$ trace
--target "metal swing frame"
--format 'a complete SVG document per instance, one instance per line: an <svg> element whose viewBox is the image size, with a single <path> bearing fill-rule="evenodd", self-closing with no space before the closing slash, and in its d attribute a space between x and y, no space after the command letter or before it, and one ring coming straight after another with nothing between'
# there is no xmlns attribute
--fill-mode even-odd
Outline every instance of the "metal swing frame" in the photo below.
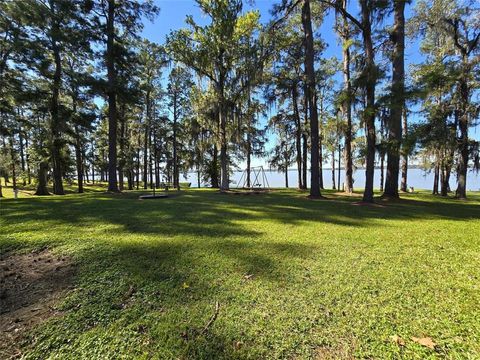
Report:
<svg viewBox="0 0 480 360"><path fill-rule="evenodd" d="M249 188L247 185L247 169L244 170L237 184L237 188L250 189L248 190L261 189L271 189L266 175L263 166L259 166L250 168L250 173L253 174L253 180Z"/></svg>

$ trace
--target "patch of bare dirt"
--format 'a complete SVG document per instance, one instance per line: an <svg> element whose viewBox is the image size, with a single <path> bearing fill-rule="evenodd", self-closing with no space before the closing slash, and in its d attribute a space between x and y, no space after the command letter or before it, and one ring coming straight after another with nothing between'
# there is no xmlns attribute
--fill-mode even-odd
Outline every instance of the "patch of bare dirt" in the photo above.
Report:
<svg viewBox="0 0 480 360"><path fill-rule="evenodd" d="M69 257L56 256L47 249L26 254L10 254L0 255L0 358L4 359L21 357L20 343L21 339L29 330L53 316L60 314L55 308L56 303L65 296L67 289L71 286L75 268Z"/></svg>
<svg viewBox="0 0 480 360"><path fill-rule="evenodd" d="M314 357L315 360L353 360L355 359L353 355L350 350L346 347L339 346L337 347L320 347L315 350Z"/></svg>
<svg viewBox="0 0 480 360"><path fill-rule="evenodd" d="M343 192L339 191L341 192L334 192L332 195L344 197L352 197L359 198L363 196L363 194L361 193L356 192L350 193Z"/></svg>

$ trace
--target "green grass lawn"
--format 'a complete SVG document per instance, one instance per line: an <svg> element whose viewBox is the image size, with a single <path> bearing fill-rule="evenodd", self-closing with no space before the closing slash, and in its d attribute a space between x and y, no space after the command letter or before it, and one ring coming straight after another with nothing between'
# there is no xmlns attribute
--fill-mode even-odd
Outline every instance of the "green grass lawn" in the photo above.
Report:
<svg viewBox="0 0 480 360"><path fill-rule="evenodd" d="M425 193L404 195L404 200L375 207L354 205L360 198L339 196L327 191L327 200L306 200L305 193L284 190L249 196L223 195L211 190L189 190L168 199L138 201L138 192L114 195L90 189L86 194L36 198L24 195L18 200L0 199L0 252L24 252L48 245L56 252L70 255L78 265L73 288L60 305L63 313L34 329L26 339L23 348L26 358L89 359L108 358L179 359L285 358L290 359L324 358L417 359L435 358L462 359L480 359L480 193L470 193L468 202L437 198ZM432 350L413 341L412 337L429 337L438 345ZM207 327L218 303L218 317ZM403 338L404 346L392 340L394 336ZM131 286L135 291L125 300Z"/></svg>

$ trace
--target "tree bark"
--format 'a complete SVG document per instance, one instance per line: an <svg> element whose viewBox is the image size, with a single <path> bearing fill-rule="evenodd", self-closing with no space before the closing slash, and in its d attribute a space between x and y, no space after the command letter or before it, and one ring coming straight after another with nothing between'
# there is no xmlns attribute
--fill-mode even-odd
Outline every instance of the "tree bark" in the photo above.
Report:
<svg viewBox="0 0 480 360"><path fill-rule="evenodd" d="M332 185L332 189L335 190L336 190L335 172L335 150L332 150L331 157L331 169Z"/></svg>
<svg viewBox="0 0 480 360"><path fill-rule="evenodd" d="M9 138L10 146L11 165L12 173L12 185L14 192L17 188L17 184L16 165L15 152L14 148L14 144L13 135Z"/></svg>
<svg viewBox="0 0 480 360"><path fill-rule="evenodd" d="M404 105L402 120L402 130L403 142L402 146L403 150L402 159L402 172L401 189L402 193L407 191L407 187L408 165L408 152L406 148L406 137L408 133L407 115L407 111Z"/></svg>
<svg viewBox="0 0 480 360"><path fill-rule="evenodd" d="M108 116L109 132L108 130L109 148L108 177L108 191L115 192L119 192L117 178L117 124L116 89L116 80L115 57L114 47L115 27L115 0L108 0L107 33L107 46L106 59L108 83Z"/></svg>
<svg viewBox="0 0 480 360"><path fill-rule="evenodd" d="M375 58L371 33L370 8L367 0L360 0L361 11L362 15L362 31L364 46L366 64L365 65L364 75L366 78L365 93L366 91L366 107L363 114L366 127L367 146L365 178L365 187L363 197L363 202L373 203L374 199L374 194L373 190L374 182L375 150L376 135L375 132L375 93L376 79Z"/></svg>
<svg viewBox="0 0 480 360"><path fill-rule="evenodd" d="M443 164L440 170L440 192L441 196L445 197L448 196L449 184L449 178L450 176L448 166L449 165Z"/></svg>
<svg viewBox="0 0 480 360"><path fill-rule="evenodd" d="M382 153L380 156L380 190L381 192L384 191L384 166L385 154Z"/></svg>
<svg viewBox="0 0 480 360"><path fill-rule="evenodd" d="M288 151L286 148L284 153L285 169L285 187L288 188L289 188L288 175L288 159L289 161ZM287 147L286 143L285 146L286 147Z"/></svg>
<svg viewBox="0 0 480 360"><path fill-rule="evenodd" d="M351 56L349 46L345 46L350 39L350 34L347 19L343 18L343 31L342 35L344 44L343 49L343 64L344 82L345 100L342 105L343 107L343 114L346 120L345 137L344 163L345 169L345 192L349 194L353 193L353 172L352 149L352 98L351 77L350 70ZM342 8L347 12L347 0L342 0Z"/></svg>
<svg viewBox="0 0 480 360"><path fill-rule="evenodd" d="M28 135L26 133L25 139L26 157L26 165L27 177L27 181L30 186L31 183L31 173L30 166L29 149Z"/></svg>
<svg viewBox="0 0 480 360"><path fill-rule="evenodd" d="M432 194L434 195L438 195L439 177L439 168L438 161L437 161L434 168L434 178L433 189Z"/></svg>
<svg viewBox="0 0 480 360"><path fill-rule="evenodd" d="M151 130L149 136L148 140L149 154L148 161L149 167L150 185L150 189L153 189L154 187L154 181L153 160L154 162L152 151L152 132Z"/></svg>
<svg viewBox="0 0 480 360"><path fill-rule="evenodd" d="M308 95L307 84L304 80L304 119L302 137L302 158L303 163L302 166L302 170L303 190L308 188L307 184L308 162L308 138L309 138L307 130L309 126L309 120L308 122L309 114L309 100ZM320 189L323 189L323 180L321 172L320 175ZM319 156L319 166L321 169L322 162Z"/></svg>
<svg viewBox="0 0 480 360"><path fill-rule="evenodd" d="M83 187L83 163L81 145L80 135L79 132L78 125L75 125L74 129L75 131L75 154L76 166L78 187L77 190L78 193L82 193L84 192Z"/></svg>
<svg viewBox="0 0 480 360"><path fill-rule="evenodd" d="M211 178L211 182L212 188L219 188L219 184L218 167L218 149L216 145L214 143L213 149L212 168Z"/></svg>
<svg viewBox="0 0 480 360"><path fill-rule="evenodd" d="M304 130L302 134L302 163L303 161L302 168L302 183L303 189L307 189L307 184L308 162L308 137ZM320 187L323 188L323 183L321 175L320 178ZM321 166L321 160L319 160L320 165L318 166Z"/></svg>
<svg viewBox="0 0 480 360"><path fill-rule="evenodd" d="M224 96L223 84L222 82L220 93L221 98L220 101L219 122L220 124L220 153L221 175L221 184L220 186L221 190L228 190L229 188L228 168L227 145L227 137L226 130L227 114Z"/></svg>
<svg viewBox="0 0 480 360"><path fill-rule="evenodd" d="M50 108L51 118L51 154L53 169L53 192L57 195L64 195L64 192L62 178L62 169L61 148L62 144L61 135L61 129L63 128L60 123L59 112L59 96L61 84L62 68L60 49L56 40L59 35L60 30L55 9L55 1L51 0L50 4L53 16L52 18L51 39L55 68L53 77L52 90L52 95Z"/></svg>
<svg viewBox="0 0 480 360"><path fill-rule="evenodd" d="M126 161L125 157L126 129L125 107L125 103L122 102L120 109L120 114L121 114L119 118L120 122L120 137L119 142L120 158L118 162L118 180L119 190L122 191L124 190L124 170Z"/></svg>
<svg viewBox="0 0 480 360"><path fill-rule="evenodd" d="M44 161L39 164L38 177L38 181L37 188L35 194L36 195L41 196L46 195L50 195L47 188L47 177L48 167L49 167L47 162Z"/></svg>
<svg viewBox="0 0 480 360"><path fill-rule="evenodd" d="M461 77L459 86L461 102L461 112L459 118L459 124L460 135L458 139L458 148L460 155L458 158L458 182L456 192L456 197L460 199L466 199L467 176L469 155L468 144L468 133L469 119L468 110L470 94L469 93L468 76L469 66L468 66L466 57L464 54L463 61L463 72Z"/></svg>
<svg viewBox="0 0 480 360"><path fill-rule="evenodd" d="M247 163L246 176L247 188L251 188L251 135L249 130L247 133Z"/></svg>
<svg viewBox="0 0 480 360"><path fill-rule="evenodd" d="M384 196L392 198L399 198L398 186L400 158L400 149L402 137L402 113L404 106L404 80L405 76L404 63L405 37L405 19L404 14L405 4L405 0L393 0L394 14L394 28L391 37L394 43L394 48L392 64L393 65L392 80L392 85L390 103L390 110L388 144L387 151L388 155L387 160L387 171L386 175Z"/></svg>
<svg viewBox="0 0 480 360"><path fill-rule="evenodd" d="M343 190L341 188L341 152L340 139L338 139L338 164L337 169L338 179L337 181L338 189L339 191Z"/></svg>
<svg viewBox="0 0 480 360"><path fill-rule="evenodd" d="M151 110L150 92L151 91L147 90L146 97L146 114L144 134L143 158L143 174L142 178L143 182L143 188L146 189L148 188L148 143L150 126Z"/></svg>
<svg viewBox="0 0 480 360"><path fill-rule="evenodd" d="M319 158L319 135L318 120L317 99L315 81L314 58L313 35L310 8L310 0L304 0L302 8L302 23L304 32L305 60L305 68L307 96L309 103L311 150L311 166L311 176L310 197L320 197L321 195L320 189Z"/></svg>
<svg viewBox="0 0 480 360"><path fill-rule="evenodd" d="M291 89L292 101L295 119L295 124L296 128L295 135L296 159L297 166L298 186L299 190L304 188L302 177L302 147L301 142L302 132L301 121L298 106L298 102L297 85L293 84Z"/></svg>
<svg viewBox="0 0 480 360"><path fill-rule="evenodd" d="M20 154L21 164L22 176L23 186L27 185L26 184L25 173L25 161L24 142L23 135L21 127L19 129L19 138Z"/></svg>
<svg viewBox="0 0 480 360"><path fill-rule="evenodd" d="M175 91L173 99L173 181L173 186L177 189L179 190L179 172L178 165L177 142L177 96L176 91Z"/></svg>

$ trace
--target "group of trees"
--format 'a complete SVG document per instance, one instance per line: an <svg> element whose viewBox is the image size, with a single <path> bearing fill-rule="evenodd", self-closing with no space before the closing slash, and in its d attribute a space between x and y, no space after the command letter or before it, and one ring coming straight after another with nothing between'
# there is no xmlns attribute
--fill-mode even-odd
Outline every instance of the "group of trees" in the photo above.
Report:
<svg viewBox="0 0 480 360"><path fill-rule="evenodd" d="M48 194L47 183L52 181L54 194L64 194L63 183L76 178L80 193L85 182L108 181L108 189L113 192L142 187L156 187L164 180L179 188L180 174L192 170L197 173L198 183L207 182L224 190L229 189L231 171L242 162L247 163L247 186L253 186L249 171L253 157L267 157L272 167L285 172L288 187L288 168L296 165L299 188L306 189L309 182L311 197L320 197L323 186L323 164L330 160L333 184L341 188L340 177L335 182L335 169L345 171L344 192L352 193L354 166L365 167L364 201L373 202L374 170L377 163L386 164L386 177L380 183L386 197L399 197L399 190L407 191L408 158L414 155L435 173L434 192L448 195L450 174L456 173L458 181L456 196L465 199L468 168L479 165L480 145L468 135L479 116L478 96L480 57L480 10L474 1L421 0L416 3L409 20L405 16L406 0L359 0L350 4L347 0L282 0L272 8L272 21L261 24L259 11L245 9L241 0L195 0L209 21L204 26L187 16L185 28L171 32L164 44L156 44L141 38L142 20L153 19L159 10L152 1L113 0L5 0L0 4L0 173L6 182L36 183L38 195ZM319 32L328 13L335 15L333 30L341 44L341 55L325 59L326 44ZM405 71L405 39L421 40L422 62ZM267 152L266 143L270 136L276 143ZM412 113L422 121L407 122Z"/></svg>

